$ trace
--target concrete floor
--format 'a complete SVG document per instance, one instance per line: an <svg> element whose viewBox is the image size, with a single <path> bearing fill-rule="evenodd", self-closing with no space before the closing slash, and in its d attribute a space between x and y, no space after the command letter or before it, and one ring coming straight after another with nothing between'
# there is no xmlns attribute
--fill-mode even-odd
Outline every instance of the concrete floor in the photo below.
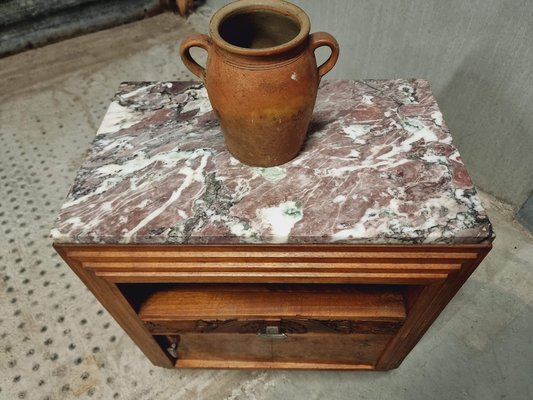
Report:
<svg viewBox="0 0 533 400"><path fill-rule="evenodd" d="M486 195L481 195L498 235L493 250L399 369L387 373L347 372L166 370L153 367L51 248L48 232L118 83L129 80L174 80L191 78L178 61L178 39L191 31L205 29L209 10L204 8L202 14L193 16L187 23L170 14L67 41L0 60L0 226L0 308L0 399L59 399L82 398L109 399L286 399L514 399L533 399L533 239L513 219L513 212L509 207Z"/></svg>

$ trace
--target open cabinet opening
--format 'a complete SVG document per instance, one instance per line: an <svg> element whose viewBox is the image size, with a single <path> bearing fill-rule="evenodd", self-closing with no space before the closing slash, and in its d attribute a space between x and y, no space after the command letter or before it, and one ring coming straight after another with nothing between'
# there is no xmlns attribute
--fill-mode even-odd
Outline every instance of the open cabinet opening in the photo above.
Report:
<svg viewBox="0 0 533 400"><path fill-rule="evenodd" d="M373 366L389 341L399 331L407 315L409 299L416 295L416 287L405 285L286 284L284 284L117 284L120 289L151 333L176 360L177 365L185 367L199 365L223 366L227 363L287 363L297 365L322 365L326 359L330 365L348 365Z"/></svg>

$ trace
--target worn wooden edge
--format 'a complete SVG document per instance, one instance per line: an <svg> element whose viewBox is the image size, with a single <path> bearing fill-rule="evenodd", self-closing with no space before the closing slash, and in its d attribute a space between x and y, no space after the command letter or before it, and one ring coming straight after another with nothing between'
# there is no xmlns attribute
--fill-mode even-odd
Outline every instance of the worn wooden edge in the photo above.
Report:
<svg viewBox="0 0 533 400"><path fill-rule="evenodd" d="M166 245L126 244L122 245L110 244L68 244L54 243L55 246L65 249L73 259L99 261L137 260L150 259L154 261L172 261L176 260L191 261L196 261L200 260L216 262L229 259L238 260L255 261L271 259L293 261L322 258L327 260L344 259L374 259L379 252L381 258L392 259L419 259L422 252L425 259L457 260L476 259L479 251L484 248L491 247L491 244L448 244L444 245L424 244L419 245L407 244L382 244L378 245L362 244L297 244L275 245L266 244L254 245Z"/></svg>
<svg viewBox="0 0 533 400"><path fill-rule="evenodd" d="M150 263L146 265L126 265L121 267L100 265L96 266L91 263L86 263L83 268L93 271L96 275L114 282L130 282L141 281L152 282L156 281L165 282L171 281L182 282L211 282L222 281L229 282L234 279L252 282L257 279L260 283L270 279L282 283L282 278L291 281L296 278L306 279L310 282L319 277L337 282L343 279L353 280L364 279L368 283L372 281L378 282L383 279L397 279L403 283L407 280L426 281L444 280L450 273L461 269L461 264L453 264L436 266L430 264L426 270L422 265L417 266L407 265L378 265L377 269L367 265L353 264L266 264L260 265L256 264L244 265L237 267L232 264L193 264L184 266L179 263L172 265L167 265L161 268Z"/></svg>
<svg viewBox="0 0 533 400"><path fill-rule="evenodd" d="M98 251L90 249L77 249L69 251L72 258L82 261L89 260L96 262L118 262L131 260L133 254L136 260L142 261L148 259L154 262L193 261L213 262L215 263L230 259L235 261L266 262L270 261L275 262L287 261L300 262L306 262L312 259L317 259L338 262L345 262L353 260L360 260L360 262L373 262L376 254L380 254L381 259L396 260L416 261L421 252L425 255L425 259L440 262L459 260L476 259L478 251L470 250L466 252L455 251L447 253L441 253L434 251L421 249L409 252L376 250L372 252L368 250L362 251L355 250L348 252L338 251L334 249L327 251L298 251L300 250L278 252L274 250L267 249L263 252L237 251L230 250L226 251L213 251L209 249L199 252L174 250L156 251L148 249L143 252L134 251L130 252L121 250L115 251L104 247Z"/></svg>
<svg viewBox="0 0 533 400"><path fill-rule="evenodd" d="M261 313L251 313L243 315L234 316L230 314L221 316L211 313L206 313L201 316L191 315L186 315L181 317L177 315L174 317L172 316L152 315L141 312L138 317L145 323L161 324L170 323L175 321L184 322L194 322L204 320L208 321L223 320L237 320L243 322L249 321L264 320L275 322L282 320L288 320L296 318L315 320L336 320L373 323L371 322L403 322L406 316L389 316L382 314L370 315L353 315L343 314L333 315L328 318L324 315L318 315L311 313L304 313L293 316L280 313L278 314L274 313L269 315Z"/></svg>
<svg viewBox="0 0 533 400"><path fill-rule="evenodd" d="M368 364L334 364L324 363L272 362L268 362L262 361L258 362L250 361L226 360L222 361L214 360L188 359L178 359L175 364L176 368L187 368L196 369L200 368L225 369L260 369L310 370L374 370L374 365Z"/></svg>
<svg viewBox="0 0 533 400"><path fill-rule="evenodd" d="M292 262L288 261L282 262L245 262L221 261L217 263L193 262L184 262L178 261L171 263L167 261L163 263L149 262L97 262L87 261L82 263L85 268L98 272L120 272L124 270L130 270L134 272L150 271L165 272L194 271L211 270L232 272L249 271L252 265L255 270L281 271L285 272L298 271L324 271L333 270L339 272L348 271L372 272L406 270L414 272L452 272L461 268L461 263L438 264L434 263L423 264L419 261L411 263L400 262L377 263L359 262L355 261L351 262Z"/></svg>
<svg viewBox="0 0 533 400"><path fill-rule="evenodd" d="M95 275L110 282L119 283L237 283L269 283L273 284L294 283L309 284L313 283L336 284L402 284L423 285L443 281L448 277L448 273L389 273L322 273L318 272L306 273L293 272L295 273L271 272L266 271L258 272L212 272L169 272L97 272Z"/></svg>

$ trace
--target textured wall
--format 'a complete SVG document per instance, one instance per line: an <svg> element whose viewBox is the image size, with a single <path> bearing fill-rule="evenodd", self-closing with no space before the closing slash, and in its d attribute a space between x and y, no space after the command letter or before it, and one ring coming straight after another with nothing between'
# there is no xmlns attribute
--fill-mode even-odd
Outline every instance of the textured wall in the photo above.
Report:
<svg viewBox="0 0 533 400"><path fill-rule="evenodd" d="M0 0L0 57L16 53L30 48L39 47L60 40L74 36L108 28L143 18L160 12L162 8L159 0L116 0L112 1L98 0Z"/></svg>
<svg viewBox="0 0 533 400"><path fill-rule="evenodd" d="M334 34L342 45L341 62L328 77L354 79L404 77L423 77L430 80L452 133L473 178L478 186L517 207L526 200L533 186L533 0L447 0L376 0L372 1L352 0L292 0L307 11L311 18L313 31L324 30ZM216 9L230 1L211 0L207 2Z"/></svg>

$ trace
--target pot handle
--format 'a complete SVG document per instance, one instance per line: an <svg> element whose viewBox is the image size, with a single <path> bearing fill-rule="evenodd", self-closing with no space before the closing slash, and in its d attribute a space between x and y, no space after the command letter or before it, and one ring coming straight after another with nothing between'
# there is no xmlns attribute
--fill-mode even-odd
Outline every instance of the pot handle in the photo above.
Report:
<svg viewBox="0 0 533 400"><path fill-rule="evenodd" d="M183 62L188 69L205 83L206 73L206 69L196 62L192 57L189 50L193 47L198 47L204 49L208 54L211 44L211 40L208 35L201 34L197 34L186 37L182 42L180 46L180 55Z"/></svg>
<svg viewBox="0 0 533 400"><path fill-rule="evenodd" d="M333 36L328 33L324 32L317 32L310 35L310 46L313 52L318 48L324 46L328 46L331 50L331 55L322 65L318 67L319 76L321 78L326 74L334 67L337 62L339 55L340 48L338 42Z"/></svg>

